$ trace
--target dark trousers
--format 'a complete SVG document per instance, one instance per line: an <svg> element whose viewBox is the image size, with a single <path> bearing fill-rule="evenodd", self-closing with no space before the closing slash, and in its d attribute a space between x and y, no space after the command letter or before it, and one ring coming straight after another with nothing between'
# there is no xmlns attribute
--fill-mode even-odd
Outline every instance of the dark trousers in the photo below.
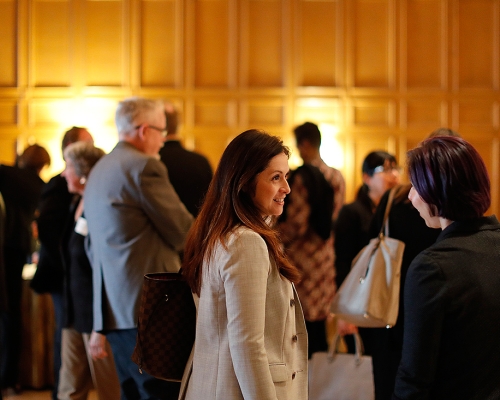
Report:
<svg viewBox="0 0 500 400"><path fill-rule="evenodd" d="M6 291L8 310L2 319L3 326L1 338L1 358L0 367L2 388L15 387L19 385L19 369L21 346L22 323L21 314L22 286L22 272L27 256L17 249L11 249L5 246L4 250Z"/></svg>
<svg viewBox="0 0 500 400"><path fill-rule="evenodd" d="M111 346L118 375L121 387L121 400L177 400L180 388L180 383L174 382L169 382L155 378L145 372L140 373L137 365L131 359L132 354L135 346L137 334L137 329L126 329L122 330L115 330L106 332L106 336Z"/></svg>
<svg viewBox="0 0 500 400"><path fill-rule="evenodd" d="M52 394L52 399L57 400L57 396L59 381L59 376L61 365L61 339L62 335L63 315L63 296L61 292L52 292L51 296L53 304L55 321L54 339L53 350L53 362L54 384L54 388Z"/></svg>
<svg viewBox="0 0 500 400"><path fill-rule="evenodd" d="M326 323L325 319L320 321L305 321L308 337L308 358L311 359L313 352L324 352L328 350L328 347L326 331Z"/></svg>

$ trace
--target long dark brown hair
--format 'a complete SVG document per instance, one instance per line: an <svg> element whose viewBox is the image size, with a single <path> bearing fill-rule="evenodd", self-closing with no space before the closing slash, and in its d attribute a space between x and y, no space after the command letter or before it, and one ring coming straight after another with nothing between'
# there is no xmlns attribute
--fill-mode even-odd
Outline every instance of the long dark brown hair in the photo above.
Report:
<svg viewBox="0 0 500 400"><path fill-rule="evenodd" d="M282 153L289 156L289 150L279 138L270 135L263 131L253 129L242 133L232 140L225 150L212 180L199 214L188 235L183 258L183 272L193 292L199 295L201 290L203 262L210 260L216 247L219 242L226 247L228 235L238 226L245 226L259 234L263 238L267 245L269 253L275 262L280 274L293 282L297 282L300 277L298 270L289 262L284 253L277 231L273 228L276 217L272 217L272 223L263 219L261 214L252 201L256 183L254 178L266 168L273 157Z"/></svg>

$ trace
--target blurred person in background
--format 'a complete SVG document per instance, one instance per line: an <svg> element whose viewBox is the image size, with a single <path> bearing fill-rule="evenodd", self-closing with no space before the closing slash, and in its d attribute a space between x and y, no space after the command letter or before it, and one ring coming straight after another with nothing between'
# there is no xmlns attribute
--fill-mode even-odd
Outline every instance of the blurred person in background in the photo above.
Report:
<svg viewBox="0 0 500 400"><path fill-rule="evenodd" d="M192 151L185 149L181 143L181 139L178 133L179 113L172 104L167 102L165 105L165 110L167 133L166 140L163 147L159 150L161 161L166 165L169 178L176 192L183 203L191 214L196 217L198 213L205 195L207 191L213 175L212 169L207 159L202 155Z"/></svg>
<svg viewBox="0 0 500 400"><path fill-rule="evenodd" d="M390 400L393 392L397 370L401 359L403 340L403 330L405 310L404 305L404 285L409 265L420 252L434 244L441 230L426 226L425 222L420 216L418 211L411 203L408 196L412 186L408 184L398 185L388 219L390 237L400 240L405 243L405 247L401 267L399 305L398 317L395 325L389 329L383 328L372 328L372 357L375 393L375 400ZM373 219L371 229L371 237L377 237L381 229L389 195L389 190L382 198L378 206ZM427 137L442 136L461 136L456 132L447 128L438 128Z"/></svg>
<svg viewBox="0 0 500 400"><path fill-rule="evenodd" d="M300 156L305 164L309 164L318 168L332 187L334 191L334 195L332 219L332 224L334 224L345 201L345 181L340 171L327 165L321 158L320 154L321 138L321 133L317 125L311 122L307 122L294 128L294 133L297 147L299 151Z"/></svg>
<svg viewBox="0 0 500 400"><path fill-rule="evenodd" d="M64 267L64 327L62 331L61 357L62 361L58 392L58 400L87 399L89 391L94 387L100 400L120 400L120 387L110 346L103 334L93 331L93 299L92 268L86 255L84 242L88 232L84 211L84 202L83 195L87 178L93 166L105 153L90 142L80 141L67 146L64 151L66 167L62 174L67 182L69 192L77 196L77 200L73 204L69 213L71 218L67 220L62 241L62 256Z"/></svg>
<svg viewBox="0 0 500 400"><path fill-rule="evenodd" d="M57 395L61 362L61 336L63 312L63 278L64 274L61 256L61 243L62 235L65 224L70 217L70 205L75 200L75 194L69 192L66 181L62 175L58 174L50 179L43 189L38 207L38 216L36 220L38 231L38 238L40 245L38 262L36 271L30 283L30 287L37 293L50 293L53 304L55 323L53 346L53 363L54 385L52 396L52 400L57 400ZM68 145L80 141L93 143L93 139L87 128L74 126L64 133L61 147L63 152Z"/></svg>
<svg viewBox="0 0 500 400"><path fill-rule="evenodd" d="M19 364L20 358L22 322L21 324L22 274L24 265L28 262L33 251L33 243L32 224L43 187L45 183L40 177L40 173L44 167L50 165L50 156L44 147L35 144L27 147L17 160L14 166L0 165L0 189L5 205L4 256L6 296L8 309L2 314L1 361L0 369L2 389L10 388L17 392L21 389L19 383Z"/></svg>
<svg viewBox="0 0 500 400"><path fill-rule="evenodd" d="M338 289L350 271L352 262L361 249L368 244L371 237L370 228L376 208L385 192L400 183L400 171L395 156L384 151L373 151L366 156L362 165L362 174L363 184L359 189L355 201L342 207L335 227L336 279ZM350 335L359 331L357 327L338 318L337 323L338 332L341 336ZM359 332L362 337L366 354L371 354L370 328L360 328ZM354 342L351 335L345 338L350 353L354 351Z"/></svg>
<svg viewBox="0 0 500 400"><path fill-rule="evenodd" d="M285 249L286 254L301 273L301 281L295 285L303 308L308 337L308 358L316 351L327 351L328 347L325 322L330 313L330 305L336 291L335 279L333 237L331 226L333 207L334 190L319 169L309 164L304 164L291 173L288 179L291 191L286 200L284 210L279 220L278 226Z"/></svg>

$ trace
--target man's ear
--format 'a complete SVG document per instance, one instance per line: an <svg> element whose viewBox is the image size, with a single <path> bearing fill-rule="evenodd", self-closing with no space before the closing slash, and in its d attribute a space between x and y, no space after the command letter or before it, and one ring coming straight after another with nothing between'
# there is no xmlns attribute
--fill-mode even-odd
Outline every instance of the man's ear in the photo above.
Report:
<svg viewBox="0 0 500 400"><path fill-rule="evenodd" d="M137 127L137 137L142 141L144 141L146 136L146 126L144 125L140 125L138 129Z"/></svg>

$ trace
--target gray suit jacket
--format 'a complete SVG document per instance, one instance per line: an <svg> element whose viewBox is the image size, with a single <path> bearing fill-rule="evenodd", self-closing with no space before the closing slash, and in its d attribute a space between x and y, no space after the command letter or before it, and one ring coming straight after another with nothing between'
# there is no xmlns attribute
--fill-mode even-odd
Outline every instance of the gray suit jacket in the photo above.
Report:
<svg viewBox="0 0 500 400"><path fill-rule="evenodd" d="M141 152L127 142L119 142L110 154L103 157L94 167L88 179L84 195L85 203L85 215L88 223L90 243L88 250L93 269L94 309L94 330L127 329L136 327L141 292L144 274L152 272L177 271L180 267L180 262L177 252L183 248L185 238L193 219L179 199L169 181L166 168L160 161Z"/></svg>
<svg viewBox="0 0 500 400"><path fill-rule="evenodd" d="M239 228L230 237L227 250L219 245L210 263L204 265L204 274L198 310L196 339L195 343L192 374L187 389L186 399L193 400L238 399L273 400L306 400L308 395L307 335L301 306L292 284L281 276L269 257L267 246L261 236L246 228Z"/></svg>

